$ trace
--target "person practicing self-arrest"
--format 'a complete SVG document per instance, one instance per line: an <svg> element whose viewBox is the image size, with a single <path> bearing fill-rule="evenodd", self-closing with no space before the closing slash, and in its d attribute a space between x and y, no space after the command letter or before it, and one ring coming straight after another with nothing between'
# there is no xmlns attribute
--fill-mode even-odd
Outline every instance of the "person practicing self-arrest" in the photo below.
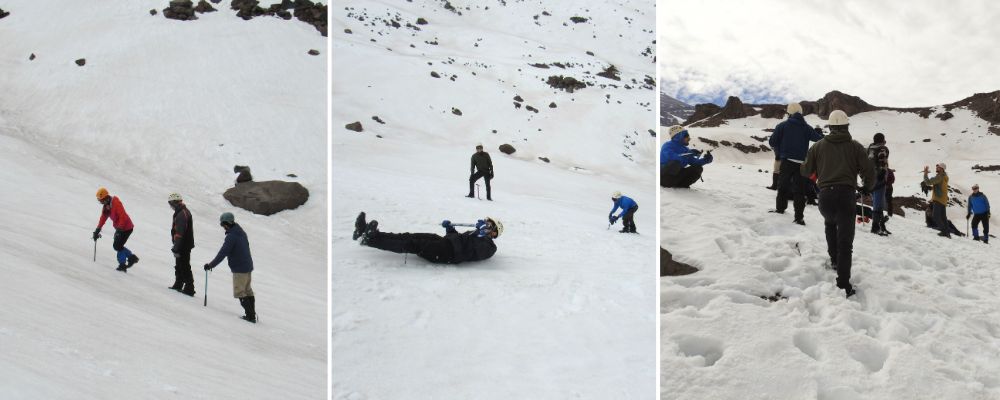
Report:
<svg viewBox="0 0 1000 400"><path fill-rule="evenodd" d="M777 157L781 160L777 185L775 212L783 215L788 205L788 199L792 196L794 214L793 222L800 225L804 225L804 210L806 202L806 192L809 188L808 178L800 175L800 168L809 148L809 143L821 140L824 136L821 132L814 129L804 120L801 104L793 102L788 104L786 110L788 115L788 119L778 124L769 139L769 143Z"/></svg>
<svg viewBox="0 0 1000 400"><path fill-rule="evenodd" d="M632 199L616 191L612 194L613 207L608 216L609 220L609 223L614 224L619 218L622 219L623 227L619 232L624 233L637 233L634 221L634 215L638 208L637 203ZM614 213L621 208L621 212L616 217Z"/></svg>
<svg viewBox="0 0 1000 400"><path fill-rule="evenodd" d="M660 159L661 176L660 181L661 187L674 188L688 188L702 176L703 166L713 162L713 157L710 151L703 156L699 150L689 148L691 137L687 130L678 124L669 128L670 139L661 146Z"/></svg>
<svg viewBox="0 0 1000 400"><path fill-rule="evenodd" d="M361 212L355 221L354 240L361 238L361 245L382 250L405 254L414 254L433 263L448 264L486 260L494 255L497 249L494 242L503 232L503 226L497 219L490 217L480 220L474 225L474 229L460 233L454 228L459 225L446 220L440 224L446 231L444 236L431 233L396 233L382 232L378 230L378 222L374 220L367 222L365 213Z"/></svg>
<svg viewBox="0 0 1000 400"><path fill-rule="evenodd" d="M989 202L986 196L981 192L978 184L975 184L971 187L973 192L968 199L968 212L966 218L972 218L972 226L973 240L980 241L988 245L989 235L989 229L990 209ZM983 233L981 237L979 234L979 227L980 221L983 225Z"/></svg>
<svg viewBox="0 0 1000 400"><path fill-rule="evenodd" d="M125 245L134 228L133 222L132 222L120 200L117 196L111 196L106 188L100 187L96 194L96 198L102 205L101 215L97 226L93 233L93 240L97 240L101 237L101 230L108 219L110 219L115 230L113 241L113 248L117 253L118 266L116 270L124 272L138 262L139 258L128 249Z"/></svg>
<svg viewBox="0 0 1000 400"><path fill-rule="evenodd" d="M254 268L249 246L247 235L240 225L235 222L235 218L232 213L226 212L220 215L220 225L225 231L225 240L216 257L210 263L203 265L206 271L213 270L224 258L228 259L228 264L233 275L233 296L239 300L246 314L240 318L252 323L257 323L257 315L255 311L255 297L251 285L251 275Z"/></svg>
<svg viewBox="0 0 1000 400"><path fill-rule="evenodd" d="M856 199L856 190L860 190L863 194L870 191L874 184L874 167L868 158L864 146L852 138L848 129L849 119L845 112L836 109L829 114L830 134L809 149L800 170L802 176L809 176L816 172L819 189L819 209L824 221L826 242L831 263L837 273L836 283L838 288L844 289L848 298L856 292L850 282L855 231ZM860 174L863 184L859 189L856 182Z"/></svg>
<svg viewBox="0 0 1000 400"><path fill-rule="evenodd" d="M171 193L168 197L168 203L173 210L172 224L171 229L172 251L175 262L175 283L169 288L193 297L195 293L192 269L190 261L191 253L194 246L193 218L183 201L182 197L177 193Z"/></svg>
<svg viewBox="0 0 1000 400"><path fill-rule="evenodd" d="M474 187L475 182L482 178L485 180L486 195L487 200L492 201L491 190L491 181L494 176L494 171L492 162L489 153L485 152L482 144L476 145L476 152L472 155L470 165L469 192L466 197L475 198Z"/></svg>

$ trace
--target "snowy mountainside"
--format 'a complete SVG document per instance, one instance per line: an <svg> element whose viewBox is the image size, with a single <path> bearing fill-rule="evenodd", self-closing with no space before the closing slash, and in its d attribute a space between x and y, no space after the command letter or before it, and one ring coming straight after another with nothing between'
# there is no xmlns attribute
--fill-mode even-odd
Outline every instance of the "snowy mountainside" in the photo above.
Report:
<svg viewBox="0 0 1000 400"><path fill-rule="evenodd" d="M528 1L454 2L425 1L397 2L357 1L333 12L333 253L333 390L335 399L446 398L650 398L655 396L655 283L651 281L655 228L653 183L656 141L648 131L656 125L652 47L654 14L644 3L621 1L581 3ZM467 223L490 214L506 226L495 256L485 261L449 266L432 265L421 259L361 247L349 237L359 210L379 221L380 231L442 233L441 219ZM483 143L495 165L492 202L467 198L470 157L477 143ZM623 235L606 223L613 191L620 191L639 202L636 224L640 235ZM597 75L613 64L620 80ZM497 150L504 143L517 149L509 156Z"/></svg>
<svg viewBox="0 0 1000 400"><path fill-rule="evenodd" d="M694 147L714 150L715 162L705 167L704 179L689 190L661 189L661 244L677 259L701 270L691 275L661 278L661 398L808 398L833 399L918 398L995 398L1000 395L995 361L1000 352L999 300L994 292L1000 278L991 268L995 263L996 249L965 238L943 239L924 226L923 213L907 208L905 218L893 217L886 225L893 235L884 238L871 234L866 226L858 224L854 244L853 282L859 293L848 300L835 285L835 273L826 267L828 260L821 216L815 206L806 206L805 227L792 224L790 215L767 214L774 206L774 192L763 188L769 184L774 153L758 148L779 120L755 116L728 120L716 128L690 128ZM885 134L891 153L889 163L896 171L895 197L927 198L918 189L922 166L946 161L952 186L962 194L953 193L948 217L964 232L965 201L974 182L989 196L1000 183L996 172L976 172L972 166L998 164L991 150L1000 139L989 131L991 123L967 108L931 107L931 116L950 112L949 118L924 118L916 113L886 109L851 115L850 132L866 146L877 131ZM812 125L825 126L827 122L810 113L805 119ZM778 297L773 302L760 297Z"/></svg>
<svg viewBox="0 0 1000 400"><path fill-rule="evenodd" d="M0 176L12 193L0 201L0 269L8 278L2 294L6 311L0 323L0 343L6 355L0 362L0 393L11 399L189 398L194 399L321 398L326 394L325 265L326 200L324 59L306 54L309 49L325 49L326 40L307 24L266 18L243 21L227 5L194 21L169 20L148 11L168 6L165 1L51 3L13 0L2 5L11 14L0 21L0 65ZM231 211L248 234L255 265L253 280L260 323L254 326L237 318L243 311L231 294L231 276L225 262L208 277L208 307L202 305L206 281L201 266L213 258L225 236L217 220L223 211ZM284 179L291 173L312 192L308 204L265 218L231 206L221 195L233 183L233 164L250 165L257 180ZM174 277L170 238L171 210L165 201L170 192L180 192L193 214L195 242L192 258L196 295L192 299L167 289ZM127 244L141 259L127 274L117 272L111 242L114 231L108 222L95 251L90 236L101 212L93 194L103 185L120 198L136 227Z"/></svg>
<svg viewBox="0 0 1000 400"><path fill-rule="evenodd" d="M684 123L694 112L694 107L670 96L661 92L660 95L660 126L670 126Z"/></svg>

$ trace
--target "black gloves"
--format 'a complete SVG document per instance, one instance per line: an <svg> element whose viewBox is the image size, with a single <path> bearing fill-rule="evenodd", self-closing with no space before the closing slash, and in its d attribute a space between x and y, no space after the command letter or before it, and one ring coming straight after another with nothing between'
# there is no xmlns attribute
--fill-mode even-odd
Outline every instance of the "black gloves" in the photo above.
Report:
<svg viewBox="0 0 1000 400"><path fill-rule="evenodd" d="M443 220L441 224L442 227L447 228L450 226L451 226L451 222L448 220Z"/></svg>
<svg viewBox="0 0 1000 400"><path fill-rule="evenodd" d="M204 266L204 270L206 271L210 271L215 267L210 266L209 264L205 264Z"/></svg>
<svg viewBox="0 0 1000 400"><path fill-rule="evenodd" d="M614 223L617 221L618 217L614 216L610 216L612 217L609 217L609 222L613 224Z"/></svg>
<svg viewBox="0 0 1000 400"><path fill-rule="evenodd" d="M93 240L95 241L101 237L100 228L97 228L93 233Z"/></svg>

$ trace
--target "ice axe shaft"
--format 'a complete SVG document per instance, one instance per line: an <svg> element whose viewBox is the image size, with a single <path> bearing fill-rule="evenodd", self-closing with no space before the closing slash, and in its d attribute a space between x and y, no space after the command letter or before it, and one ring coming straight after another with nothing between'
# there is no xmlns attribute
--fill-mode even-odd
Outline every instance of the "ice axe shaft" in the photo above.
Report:
<svg viewBox="0 0 1000 400"><path fill-rule="evenodd" d="M203 307L207 307L207 292L208 282L209 272L207 269L205 272L206 276L205 280L204 299Z"/></svg>
<svg viewBox="0 0 1000 400"><path fill-rule="evenodd" d="M94 262L96 263L96 253L97 243L96 245L97 240L95 238L94 242L94 246L93 261Z"/></svg>

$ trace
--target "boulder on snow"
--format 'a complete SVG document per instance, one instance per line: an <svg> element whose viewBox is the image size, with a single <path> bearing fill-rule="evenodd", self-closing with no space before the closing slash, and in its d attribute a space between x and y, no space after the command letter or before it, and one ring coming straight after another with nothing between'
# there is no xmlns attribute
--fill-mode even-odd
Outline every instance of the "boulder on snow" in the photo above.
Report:
<svg viewBox="0 0 1000 400"><path fill-rule="evenodd" d="M81 58L76 60L75 61L75 62L77 65L82 67L83 66L87 63L86 62L85 58Z"/></svg>
<svg viewBox="0 0 1000 400"><path fill-rule="evenodd" d="M236 165L233 172L239 174L236 179L236 184L244 183L247 182L251 182L253 179L250 170L249 166L244 166Z"/></svg>
<svg viewBox="0 0 1000 400"><path fill-rule="evenodd" d="M361 125L360 121L355 121L357 122L350 123L345 125L345 128L356 132L362 132L363 130L362 123Z"/></svg>
<svg viewBox="0 0 1000 400"><path fill-rule="evenodd" d="M10 15L10 13L5 11L2 9L0 9L0 19L1 19Z"/></svg>
<svg viewBox="0 0 1000 400"><path fill-rule="evenodd" d="M157 15L157 13L158 13L156 9L153 9L149 10L150 15L153 16Z"/></svg>
<svg viewBox="0 0 1000 400"><path fill-rule="evenodd" d="M296 182L274 181L265 181L263 182L245 182L227 190L223 195L225 199L235 206L262 215L272 215L281 211L294 209L306 203L309 196L308 189Z"/></svg>
<svg viewBox="0 0 1000 400"><path fill-rule="evenodd" d="M318 56L320 53L319 51L314 49L310 49L307 53L310 55L314 56Z"/></svg>
<svg viewBox="0 0 1000 400"><path fill-rule="evenodd" d="M191 0L171 0L168 7L161 11L165 18L179 20L183 21L196 20L194 5Z"/></svg>
<svg viewBox="0 0 1000 400"><path fill-rule="evenodd" d="M679 262L673 260L671 253L661 247L660 254L661 261L660 262L660 276L677 276L686 275L698 272L698 269L687 264Z"/></svg>
<svg viewBox="0 0 1000 400"><path fill-rule="evenodd" d="M36 57L37 56L33 53L31 53L29 57L29 61L33 61Z"/></svg>
<svg viewBox="0 0 1000 400"><path fill-rule="evenodd" d="M508 155L513 154L516 150L512 145L508 144L503 144L499 146L499 151L503 153Z"/></svg>
<svg viewBox="0 0 1000 400"><path fill-rule="evenodd" d="M199 0L198 4L194 7L194 11L201 13L214 12L218 10L213 7L213 6L204 0Z"/></svg>

